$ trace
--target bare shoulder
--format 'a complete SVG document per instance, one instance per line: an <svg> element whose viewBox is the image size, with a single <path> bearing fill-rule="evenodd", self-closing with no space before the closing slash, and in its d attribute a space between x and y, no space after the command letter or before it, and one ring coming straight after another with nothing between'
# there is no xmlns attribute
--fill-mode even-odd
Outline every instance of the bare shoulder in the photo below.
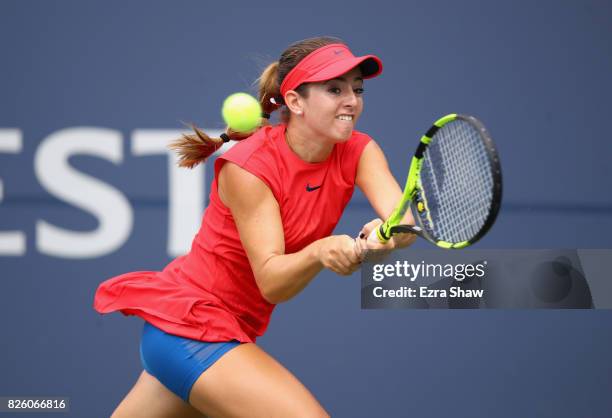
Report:
<svg viewBox="0 0 612 418"><path fill-rule="evenodd" d="M263 180L236 164L228 161L224 164L219 173L218 186L219 195L224 204L232 207L232 203L239 204L242 202L252 204L268 198L273 198L273 194Z"/></svg>
<svg viewBox="0 0 612 418"><path fill-rule="evenodd" d="M357 176L357 182L362 181L370 177L373 172L378 172L388 170L388 165L387 160L382 150L376 141L372 140L367 143L361 155L359 162Z"/></svg>
<svg viewBox="0 0 612 418"><path fill-rule="evenodd" d="M365 158L370 157L373 155L384 156L382 149L380 147L376 141L372 139L365 146L362 153L362 158L367 157Z"/></svg>

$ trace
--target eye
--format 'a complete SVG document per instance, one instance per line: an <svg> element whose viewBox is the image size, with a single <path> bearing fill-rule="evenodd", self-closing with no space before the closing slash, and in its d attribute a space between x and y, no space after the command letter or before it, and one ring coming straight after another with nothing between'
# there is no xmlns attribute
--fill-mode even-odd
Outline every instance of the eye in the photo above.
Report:
<svg viewBox="0 0 612 418"><path fill-rule="evenodd" d="M362 88L355 88L354 91L355 94L358 95L362 95L364 93L364 89Z"/></svg>
<svg viewBox="0 0 612 418"><path fill-rule="evenodd" d="M341 89L337 87L331 87L328 89L328 93L329 92L333 94L339 94L341 93Z"/></svg>

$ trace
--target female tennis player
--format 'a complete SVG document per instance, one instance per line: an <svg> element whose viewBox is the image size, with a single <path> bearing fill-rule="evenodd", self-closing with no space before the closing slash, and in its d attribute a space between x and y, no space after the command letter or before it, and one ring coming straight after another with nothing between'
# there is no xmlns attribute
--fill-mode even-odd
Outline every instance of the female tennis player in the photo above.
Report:
<svg viewBox="0 0 612 418"><path fill-rule="evenodd" d="M296 42L264 70L259 80L259 97L265 117L279 109L281 124L264 126L217 158L209 205L189 253L174 260L161 272L132 272L104 281L97 290L94 306L99 313L119 311L126 315L137 315L145 320L140 349L144 372L113 414L113 418L132 417L323 417L329 414L295 376L254 343L265 331L275 305L295 297L324 267L345 276L358 270L364 249L387 251L413 243L414 235L404 235L381 245L343 235L331 235L357 184L381 218L388 217L403 193L388 168L383 152L370 137L353 129L363 109L363 80L378 76L382 70L381 60L373 55L355 57L341 39L321 37ZM233 131L213 139L194 126L195 132L174 142L182 166L193 167L230 139L243 139ZM378 219L364 225L361 232L366 235L382 222ZM409 214L406 222L413 223Z"/></svg>

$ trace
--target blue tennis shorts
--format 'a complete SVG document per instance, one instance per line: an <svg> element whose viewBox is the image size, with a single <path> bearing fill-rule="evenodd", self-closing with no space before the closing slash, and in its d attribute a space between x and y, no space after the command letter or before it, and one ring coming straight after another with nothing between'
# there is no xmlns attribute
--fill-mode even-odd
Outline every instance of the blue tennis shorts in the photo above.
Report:
<svg viewBox="0 0 612 418"><path fill-rule="evenodd" d="M223 342L203 342L169 334L145 321L140 346L140 354L142 365L147 372L158 379L161 383L178 396L188 402L190 392L193 385L200 375L211 366L224 354L241 343L237 341Z"/></svg>

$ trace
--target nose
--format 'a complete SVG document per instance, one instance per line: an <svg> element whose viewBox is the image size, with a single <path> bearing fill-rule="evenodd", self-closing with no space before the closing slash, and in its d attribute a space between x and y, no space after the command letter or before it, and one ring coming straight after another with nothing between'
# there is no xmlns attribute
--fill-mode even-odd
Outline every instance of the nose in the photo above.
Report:
<svg viewBox="0 0 612 418"><path fill-rule="evenodd" d="M352 90L351 88L346 96L345 103L345 107L348 107L353 108L357 106L358 102L358 98L357 94Z"/></svg>

